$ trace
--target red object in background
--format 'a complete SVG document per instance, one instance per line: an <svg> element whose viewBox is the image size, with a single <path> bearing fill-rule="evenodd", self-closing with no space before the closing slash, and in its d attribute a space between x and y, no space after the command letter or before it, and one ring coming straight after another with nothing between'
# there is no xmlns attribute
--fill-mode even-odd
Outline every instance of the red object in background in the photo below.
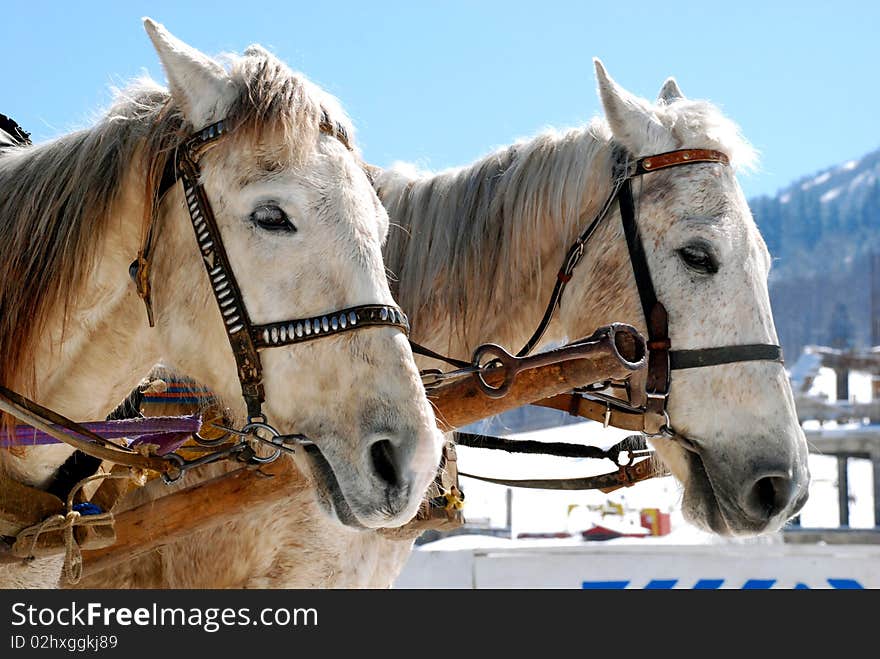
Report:
<svg viewBox="0 0 880 659"><path fill-rule="evenodd" d="M583 531L581 533L583 540L594 541L607 540L622 537L625 535L619 531L613 530L600 525L595 525L591 528Z"/></svg>
<svg viewBox="0 0 880 659"><path fill-rule="evenodd" d="M640 516L641 526L647 529L655 536L666 535L671 532L670 513L664 513L656 508L647 508L640 511Z"/></svg>

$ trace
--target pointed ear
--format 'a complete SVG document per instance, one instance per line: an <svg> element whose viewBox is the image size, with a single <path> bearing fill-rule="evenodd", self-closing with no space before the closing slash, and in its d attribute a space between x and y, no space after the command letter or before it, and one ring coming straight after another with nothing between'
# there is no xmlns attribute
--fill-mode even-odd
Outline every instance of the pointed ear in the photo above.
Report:
<svg viewBox="0 0 880 659"><path fill-rule="evenodd" d="M677 100L684 98L684 94L679 87L674 77L669 77L663 85L658 95L658 103L669 104Z"/></svg>
<svg viewBox="0 0 880 659"><path fill-rule="evenodd" d="M635 155L641 155L644 149L652 150L669 141L669 134L654 114L649 103L637 97L625 90L612 80L599 59L594 58L600 100L614 137Z"/></svg>
<svg viewBox="0 0 880 659"><path fill-rule="evenodd" d="M234 97L234 90L230 79L223 67L212 59L173 36L161 25L148 18L143 18L144 27L156 50L166 73L172 98L178 105L194 130L198 130L210 124L223 119Z"/></svg>

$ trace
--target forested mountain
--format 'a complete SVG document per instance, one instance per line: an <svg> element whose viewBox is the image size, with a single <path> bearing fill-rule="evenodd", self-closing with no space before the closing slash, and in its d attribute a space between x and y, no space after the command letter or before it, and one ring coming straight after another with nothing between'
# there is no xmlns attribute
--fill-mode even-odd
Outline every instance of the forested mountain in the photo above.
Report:
<svg viewBox="0 0 880 659"><path fill-rule="evenodd" d="M880 254L880 149L862 157L797 181L773 197L763 196L751 199L749 203L774 259L770 280L770 292L777 328L789 363L793 363L805 344L863 347L871 345L871 263L873 254ZM880 270L874 275L880 284Z"/></svg>

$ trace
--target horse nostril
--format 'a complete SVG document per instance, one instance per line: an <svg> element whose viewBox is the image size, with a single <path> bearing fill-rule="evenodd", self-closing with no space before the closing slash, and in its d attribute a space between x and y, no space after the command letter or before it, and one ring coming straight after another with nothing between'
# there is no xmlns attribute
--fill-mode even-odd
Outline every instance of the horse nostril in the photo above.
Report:
<svg viewBox="0 0 880 659"><path fill-rule="evenodd" d="M745 504L748 512L762 519L771 519L787 508L791 500L792 490L792 482L790 478L781 476L766 476L757 480L748 494Z"/></svg>
<svg viewBox="0 0 880 659"><path fill-rule="evenodd" d="M375 472L379 478L390 486L395 487L399 486L399 475L395 460L395 451L392 443L388 440L379 440L370 447L370 453L373 466Z"/></svg>

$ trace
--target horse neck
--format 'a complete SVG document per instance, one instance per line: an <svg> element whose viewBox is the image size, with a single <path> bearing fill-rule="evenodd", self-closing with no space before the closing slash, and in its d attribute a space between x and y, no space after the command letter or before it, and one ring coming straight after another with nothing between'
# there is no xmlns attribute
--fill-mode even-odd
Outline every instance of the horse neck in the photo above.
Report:
<svg viewBox="0 0 880 659"><path fill-rule="evenodd" d="M386 263L396 278L395 298L413 317L413 340L464 359L475 346L490 340L517 351L531 335L544 312L565 254L574 237L597 212L610 190L612 156L609 142L597 124L560 135L548 134L504 149L465 168L435 174L414 176L395 170L382 173L376 180L377 190L390 215L392 226L385 252ZM545 338L556 341L567 333L558 319L551 324Z"/></svg>
<svg viewBox="0 0 880 659"><path fill-rule="evenodd" d="M72 292L68 304L52 310L46 321L46 330L35 345L32 367L33 386L21 390L38 403L76 421L101 420L133 389L160 357L153 334L149 330L144 307L127 275L128 267L139 247L142 196L137 192L123 192L111 208L107 225L95 247L94 265L79 291ZM29 449L11 455L5 451L0 453L8 468L23 481L44 487L57 468L73 451L71 447L60 444ZM121 190L137 190L139 177L132 174L131 185L124 185Z"/></svg>

